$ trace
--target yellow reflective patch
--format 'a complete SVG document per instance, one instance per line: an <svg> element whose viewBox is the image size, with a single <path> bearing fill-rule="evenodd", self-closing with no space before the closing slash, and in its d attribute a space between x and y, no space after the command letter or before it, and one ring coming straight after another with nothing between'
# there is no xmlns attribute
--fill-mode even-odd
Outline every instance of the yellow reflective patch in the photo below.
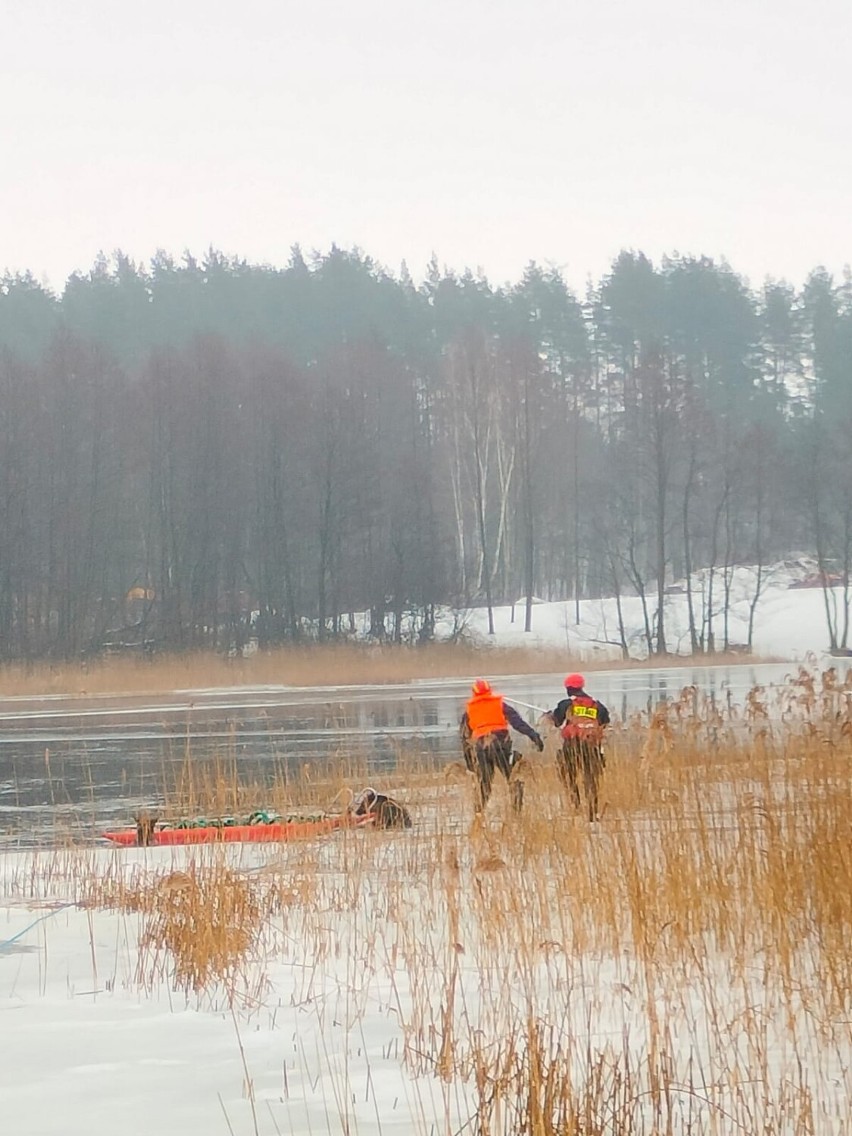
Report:
<svg viewBox="0 0 852 1136"><path fill-rule="evenodd" d="M598 717L598 711L596 707L589 707L576 705L572 707L572 715L575 716L585 717L595 719Z"/></svg>

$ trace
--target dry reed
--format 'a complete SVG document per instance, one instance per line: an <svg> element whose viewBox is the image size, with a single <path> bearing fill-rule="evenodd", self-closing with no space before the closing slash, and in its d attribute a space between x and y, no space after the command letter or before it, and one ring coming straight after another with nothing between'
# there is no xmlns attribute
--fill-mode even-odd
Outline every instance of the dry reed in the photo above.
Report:
<svg viewBox="0 0 852 1136"><path fill-rule="evenodd" d="M332 1014L348 1036L359 1028L375 983L394 992L407 1074L445 1085L443 1128L501 1136L564 1136L762 1133L766 1136L846 1133L852 1090L852 691L832 670L818 677L801 670L781 692L753 690L742 707L715 703L693 688L648 715L637 715L612 733L604 786L605 820L594 828L567 806L554 771L552 747L526 763L526 810L515 817L506 786L499 783L484 818L473 818L470 781L455 768L437 771L401 762L394 776L418 823L410 834L350 833L325 843L267 849L259 872L237 875L216 852L178 879L163 872L99 873L83 853L75 870L70 853L51 869L47 859L15 882L22 894L71 894L88 903L140 912L144 980L161 978L196 989L215 981L261 993L263 968L299 944L294 1002L311 1006L320 975L339 975L340 1002ZM348 787L353 769L330 769L281 787L289 798L332 796ZM347 1129L351 1099L336 1081L334 1107ZM224 799L219 785L207 803Z"/></svg>
<svg viewBox="0 0 852 1136"><path fill-rule="evenodd" d="M420 679L451 677L467 678L485 671L492 676L520 673L557 673L580 665L585 669L639 669L661 665L660 657L626 662L612 657L573 655L555 648L484 647L455 643L437 643L420 646L351 644L313 645L268 650L245 657L230 658L211 651L157 656L144 659L111 656L79 663L3 665L1 677L4 695L162 693L183 689L280 684L297 687L344 684L383 684ZM666 656L665 667L762 661L739 653L721 653L706 657Z"/></svg>

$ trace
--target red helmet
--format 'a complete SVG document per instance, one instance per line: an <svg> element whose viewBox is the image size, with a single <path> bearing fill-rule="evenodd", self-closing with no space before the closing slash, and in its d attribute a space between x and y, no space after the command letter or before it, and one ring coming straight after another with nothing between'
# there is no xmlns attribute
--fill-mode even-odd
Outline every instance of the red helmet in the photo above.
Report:
<svg viewBox="0 0 852 1136"><path fill-rule="evenodd" d="M472 686L472 693L475 695L486 695L492 693L492 688L490 683L484 679L480 678L475 680Z"/></svg>
<svg viewBox="0 0 852 1136"><path fill-rule="evenodd" d="M582 690L585 685L585 680L583 675L578 673L572 673L567 676L564 681L564 685L566 689L575 689Z"/></svg>

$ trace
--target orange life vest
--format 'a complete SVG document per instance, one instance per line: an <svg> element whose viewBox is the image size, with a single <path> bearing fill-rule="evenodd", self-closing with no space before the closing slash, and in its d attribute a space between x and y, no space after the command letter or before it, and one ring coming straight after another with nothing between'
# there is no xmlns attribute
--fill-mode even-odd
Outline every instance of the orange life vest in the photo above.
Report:
<svg viewBox="0 0 852 1136"><path fill-rule="evenodd" d="M508 730L508 723L503 707L503 700L501 696L493 694L486 694L473 696L467 704L466 710L471 734L474 740L495 732Z"/></svg>
<svg viewBox="0 0 852 1136"><path fill-rule="evenodd" d="M596 701L587 695L579 695L573 697L570 705L567 710L564 724L561 731L562 737L566 739L583 738L590 741L598 740L602 733L602 728L598 720L598 710Z"/></svg>

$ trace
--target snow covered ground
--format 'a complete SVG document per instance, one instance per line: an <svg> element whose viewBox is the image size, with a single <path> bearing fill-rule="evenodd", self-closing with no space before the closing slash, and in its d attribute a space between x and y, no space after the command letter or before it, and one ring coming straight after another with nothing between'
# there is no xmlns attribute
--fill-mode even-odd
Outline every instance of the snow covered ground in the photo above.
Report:
<svg viewBox="0 0 852 1136"><path fill-rule="evenodd" d="M347 911L295 912L264 929L261 949L230 988L221 984L196 995L157 973L157 965L142 945L146 922L140 913L94 911L76 905L81 875L169 879L172 872L215 870L225 856L229 865L250 875L278 853L254 845L224 849L111 851L34 856L8 856L3 863L0 908L0 1108L3 1132L23 1136L114 1136L116 1130L172 1136L233 1132L236 1136L356 1131L404 1133L433 1131L433 1119L449 1113L458 1127L458 1103L447 1105L434 1078L412 1079L403 1068L404 1035L400 1027L400 997L393 964L378 974L365 957L376 935L371 901ZM338 873L319 894L337 897L345 883ZM340 873L340 843L325 848ZM22 896L37 876L39 898Z"/></svg>
<svg viewBox="0 0 852 1136"><path fill-rule="evenodd" d="M617 602L612 598L581 600L578 625L574 601L534 602L531 632L524 632L524 600L494 609L495 635L488 636L487 611L479 606L464 614L465 630L479 642L500 646L539 646L563 649L575 657L620 659ZM796 661L827 652L829 644L823 588L789 587L816 572L816 563L804 557L765 567L754 619L753 652L758 655ZM750 609L758 580L754 567L734 568L730 584L731 600L727 641L736 647L747 644ZM666 596L665 615L669 651L690 653L688 601L683 580L676 586L685 589ZM621 605L631 657L642 658L647 654L642 603L638 596L624 596ZM723 645L723 579L717 572L713 586L713 622L717 647ZM698 622L706 605L707 574L693 575L693 604ZM439 636L452 632L453 620L447 615L437 627ZM842 588L830 588L830 603L841 605ZM654 620L655 597L647 597L649 617Z"/></svg>
<svg viewBox="0 0 852 1136"><path fill-rule="evenodd" d="M86 850L8 855L0 863L0 1111L4 1132L33 1136L114 1136L116 1129L164 1136L313 1134L474 1133L477 1096L495 1091L488 1080L477 1089L476 1068L512 1083L530 1037L518 1041L518 1030L541 1028L545 1049L560 1046L563 1075L618 1107L622 1126L588 1132L652 1133L654 1108L669 1116L674 1134L743 1132L742 1117L753 1118L755 1132L796 1132L804 1109L820 1136L841 1136L850 1113L849 1030L801 992L801 1011L791 1021L789 983L809 968L788 958L785 974L759 952L741 961L704 954L696 940L694 961L668 978L631 952L568 948L579 931L562 923L564 907L546 898L563 885L530 871L522 856L478 858L471 841L417 830L409 834L360 833L301 847L228 846L217 849ZM181 987L170 955L151 944L151 918L135 910L110 910L81 901L88 881L169 888L225 865L249 883L271 879L279 889L277 912L266 917L251 954L229 979L196 993ZM518 1130L497 1108L493 1136L515 1136ZM654 1069L668 1085L665 1103L652 1091ZM448 1039L453 1067L441 1076L441 1058Z"/></svg>

